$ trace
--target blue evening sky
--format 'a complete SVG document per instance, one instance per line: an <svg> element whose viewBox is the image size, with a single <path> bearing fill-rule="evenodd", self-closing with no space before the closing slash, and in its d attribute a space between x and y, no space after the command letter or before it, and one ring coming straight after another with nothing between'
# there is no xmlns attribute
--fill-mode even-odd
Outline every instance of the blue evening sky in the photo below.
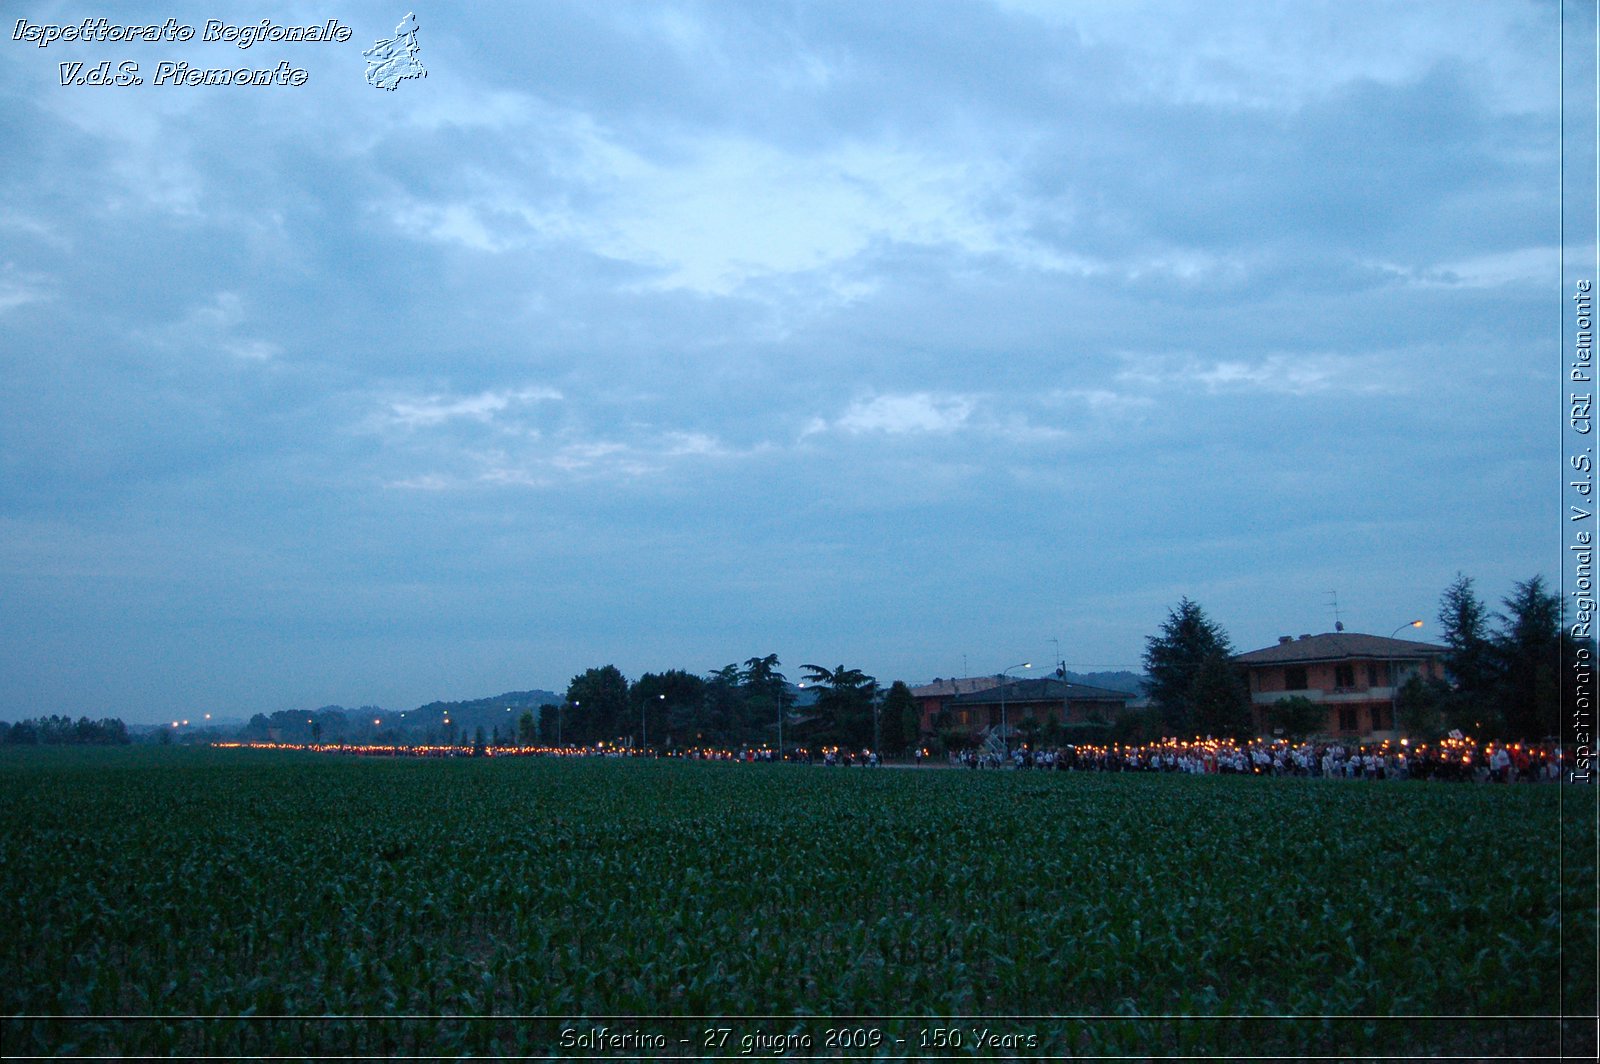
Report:
<svg viewBox="0 0 1600 1064"><path fill-rule="evenodd" d="M915 682L1061 656L1077 669L1137 667L1147 638L1183 595L1198 601L1244 651L1333 626L1332 591L1348 628L1380 634L1437 612L1440 591L1461 571L1496 605L1518 579L1560 576L1560 461L1557 8L1538 2L805 2L197 5L7 3L0 62L0 720L58 712L140 721L366 702L393 708L535 687L559 690L587 666L703 671L775 651L792 679L807 661ZM102 16L115 23L342 20L349 43L31 43L12 39L16 19L57 24ZM300 87L155 86L161 61L308 70ZM426 78L374 89L361 54L415 9ZM138 62L141 86L61 86L58 63Z"/></svg>

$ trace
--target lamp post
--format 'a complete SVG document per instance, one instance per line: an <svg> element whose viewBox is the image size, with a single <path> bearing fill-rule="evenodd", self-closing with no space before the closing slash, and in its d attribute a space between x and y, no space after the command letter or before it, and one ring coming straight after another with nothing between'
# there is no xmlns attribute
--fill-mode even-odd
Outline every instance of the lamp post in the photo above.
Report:
<svg viewBox="0 0 1600 1064"><path fill-rule="evenodd" d="M642 751L647 744L646 733L646 708L648 704L646 701L641 701L641 725L640 748ZM664 704L666 695L663 692L658 695L658 704Z"/></svg>
<svg viewBox="0 0 1600 1064"><path fill-rule="evenodd" d="M1398 678L1393 661L1388 663L1389 674L1388 678L1391 691L1391 727L1398 731L1399 726L1398 717ZM1390 639L1394 638L1400 631L1408 628L1419 629L1425 625L1423 620L1417 619L1398 626L1391 634Z"/></svg>
<svg viewBox="0 0 1600 1064"><path fill-rule="evenodd" d="M1001 723L1005 755L1009 762L1010 756L1009 729L1006 701L1006 674L1015 669L1031 667L1031 662L1025 662L1005 668L1000 675L1001 682L1000 693L1002 716Z"/></svg>
<svg viewBox="0 0 1600 1064"><path fill-rule="evenodd" d="M782 728L784 713L781 697L780 696L779 715L779 747L778 756L781 763L784 759L784 745ZM797 690L804 690L808 684L800 682L796 684Z"/></svg>

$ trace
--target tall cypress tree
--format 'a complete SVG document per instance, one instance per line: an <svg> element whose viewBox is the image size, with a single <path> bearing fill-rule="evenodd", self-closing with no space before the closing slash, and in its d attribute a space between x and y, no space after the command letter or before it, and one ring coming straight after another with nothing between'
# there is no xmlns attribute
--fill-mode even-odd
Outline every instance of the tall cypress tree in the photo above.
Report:
<svg viewBox="0 0 1600 1064"><path fill-rule="evenodd" d="M898 754L912 746L920 736L916 702L904 681L896 680L891 685L880 710L881 745L885 751Z"/></svg>

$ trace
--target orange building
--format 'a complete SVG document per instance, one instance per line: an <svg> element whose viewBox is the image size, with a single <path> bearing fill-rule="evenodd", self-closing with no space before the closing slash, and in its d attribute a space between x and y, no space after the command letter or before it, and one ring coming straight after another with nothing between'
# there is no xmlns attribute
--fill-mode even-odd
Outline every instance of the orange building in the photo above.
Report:
<svg viewBox="0 0 1600 1064"><path fill-rule="evenodd" d="M1268 734L1267 711L1281 699L1300 696L1325 709L1324 734L1356 740L1395 737L1395 703L1399 688L1413 675L1442 678L1445 647L1421 642L1339 631L1320 635L1282 636L1276 645L1235 656L1234 660L1247 674L1254 721L1259 734Z"/></svg>
<svg viewBox="0 0 1600 1064"><path fill-rule="evenodd" d="M936 679L930 683L911 688L911 693L917 705L921 734L932 735L937 731L936 721L942 709L952 700L958 696L997 688L1000 682L997 676L982 676L946 679Z"/></svg>

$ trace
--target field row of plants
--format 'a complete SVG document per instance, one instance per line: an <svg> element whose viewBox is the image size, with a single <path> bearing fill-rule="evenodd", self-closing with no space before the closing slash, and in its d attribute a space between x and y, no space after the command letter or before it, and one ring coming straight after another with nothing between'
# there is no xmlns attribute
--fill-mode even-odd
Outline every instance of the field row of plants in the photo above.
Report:
<svg viewBox="0 0 1600 1064"><path fill-rule="evenodd" d="M870 1056L993 1055L975 1042L984 1017L1014 1016L1041 1053L1549 1053L1594 1039L1592 1022L1564 1029L1559 1015L1593 1013L1595 997L1595 805L1591 788L1471 788L1155 775L830 771L720 763L510 759L370 760L263 751L38 750L0 758L0 893L11 911L0 935L0 1010L7 1053L350 1054L563 1052L562 1032L648 1015L685 1056L738 1055L740 1031L823 1033L830 1017L880 1017L886 1041L846 1050ZM699 1045L715 1016L739 1017L723 1050ZM925 1038L953 1018L972 1034L931 1047Z"/></svg>

